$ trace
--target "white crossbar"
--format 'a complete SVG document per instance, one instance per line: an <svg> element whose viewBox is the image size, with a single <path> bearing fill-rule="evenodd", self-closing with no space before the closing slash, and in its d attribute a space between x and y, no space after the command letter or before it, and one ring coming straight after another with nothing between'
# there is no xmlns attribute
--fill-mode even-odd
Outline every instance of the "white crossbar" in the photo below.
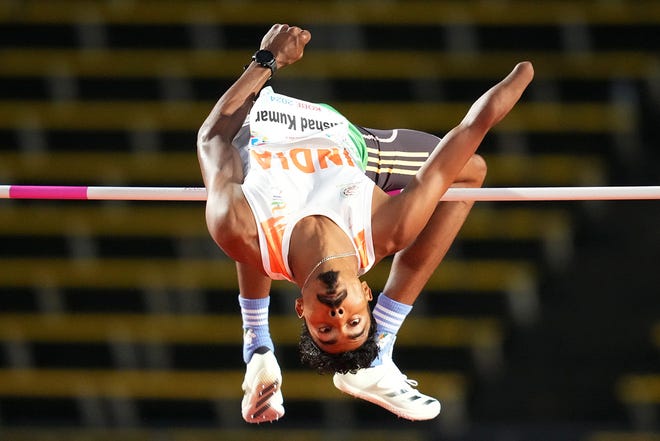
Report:
<svg viewBox="0 0 660 441"><path fill-rule="evenodd" d="M608 187L523 187L501 188L450 188L443 197L443 201L566 201L589 200L660 200L660 186L612 186ZM205 188L201 187L122 187L100 186L46 186L0 185L0 199L102 200L143 201L205 201L207 196Z"/></svg>

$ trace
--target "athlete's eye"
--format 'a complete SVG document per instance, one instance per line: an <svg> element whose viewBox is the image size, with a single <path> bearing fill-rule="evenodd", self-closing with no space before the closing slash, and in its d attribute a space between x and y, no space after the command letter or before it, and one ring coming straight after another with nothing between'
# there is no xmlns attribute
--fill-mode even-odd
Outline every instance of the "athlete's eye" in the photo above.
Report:
<svg viewBox="0 0 660 441"><path fill-rule="evenodd" d="M349 323L350 326L354 327L358 325L361 321L361 319L359 318L354 318L356 319L352 319Z"/></svg>

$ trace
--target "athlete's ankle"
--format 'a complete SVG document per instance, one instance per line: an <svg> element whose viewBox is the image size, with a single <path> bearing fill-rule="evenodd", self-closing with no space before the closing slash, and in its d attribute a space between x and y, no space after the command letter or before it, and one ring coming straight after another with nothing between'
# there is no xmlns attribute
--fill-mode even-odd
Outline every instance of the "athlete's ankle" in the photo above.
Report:
<svg viewBox="0 0 660 441"><path fill-rule="evenodd" d="M374 367L392 360L392 355L394 344L398 331L409 312L412 310L412 306L401 303L392 299L382 292L378 297L376 306L374 308L373 315L377 325L376 339L379 349L378 357L369 366Z"/></svg>
<svg viewBox="0 0 660 441"><path fill-rule="evenodd" d="M239 296L243 325L243 357L245 364L249 363L254 353L258 351L263 351L262 347L274 352L274 346L270 335L268 323L268 315L269 297L257 299L249 299Z"/></svg>

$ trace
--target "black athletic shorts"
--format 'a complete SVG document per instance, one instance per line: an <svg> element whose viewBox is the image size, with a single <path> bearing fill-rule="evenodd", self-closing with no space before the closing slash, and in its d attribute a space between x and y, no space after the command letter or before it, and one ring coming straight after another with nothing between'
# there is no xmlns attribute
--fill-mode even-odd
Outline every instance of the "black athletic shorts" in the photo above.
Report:
<svg viewBox="0 0 660 441"><path fill-rule="evenodd" d="M386 192L403 189L411 179L440 141L437 136L419 131L407 129L397 129L383 130L357 127L362 134L367 147L368 159L366 174L375 184ZM244 174L247 174L249 166L249 125L244 125L234 139L233 143L238 150L242 161Z"/></svg>
<svg viewBox="0 0 660 441"><path fill-rule="evenodd" d="M440 137L424 132L407 129L382 130L358 127L366 143L368 155L368 161L366 171L366 175L375 182L377 186L387 192L401 189L405 187L440 141Z"/></svg>

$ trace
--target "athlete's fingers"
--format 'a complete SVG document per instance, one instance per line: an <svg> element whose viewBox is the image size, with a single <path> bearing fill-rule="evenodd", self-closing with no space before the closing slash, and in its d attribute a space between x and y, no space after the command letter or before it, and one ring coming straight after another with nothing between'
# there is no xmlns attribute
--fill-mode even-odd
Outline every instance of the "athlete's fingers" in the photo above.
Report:
<svg viewBox="0 0 660 441"><path fill-rule="evenodd" d="M300 37L304 44L308 43L311 39L311 33L307 30L305 30L297 26L293 26L289 27L288 32Z"/></svg>

